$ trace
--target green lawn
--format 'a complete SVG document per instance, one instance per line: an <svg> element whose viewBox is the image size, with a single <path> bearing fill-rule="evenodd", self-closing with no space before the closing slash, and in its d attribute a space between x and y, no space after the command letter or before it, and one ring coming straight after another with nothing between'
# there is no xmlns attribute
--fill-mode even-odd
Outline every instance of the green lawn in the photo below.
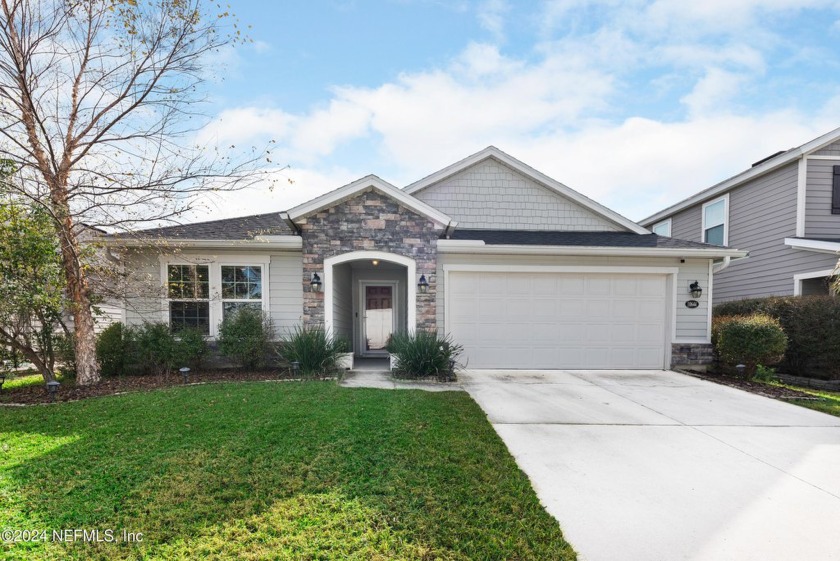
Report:
<svg viewBox="0 0 840 561"><path fill-rule="evenodd" d="M465 393L344 389L330 382L213 384L177 388L56 405L0 409L0 529L89 529L143 532L143 542L132 544L0 544L0 558L62 558L351 559L365 560L500 559L564 560L576 558L555 521L540 506L534 492L477 405Z"/></svg>
<svg viewBox="0 0 840 561"><path fill-rule="evenodd" d="M792 403L832 415L840 417L840 393L816 390L811 388L807 388L787 386L822 398L821 400L791 400Z"/></svg>

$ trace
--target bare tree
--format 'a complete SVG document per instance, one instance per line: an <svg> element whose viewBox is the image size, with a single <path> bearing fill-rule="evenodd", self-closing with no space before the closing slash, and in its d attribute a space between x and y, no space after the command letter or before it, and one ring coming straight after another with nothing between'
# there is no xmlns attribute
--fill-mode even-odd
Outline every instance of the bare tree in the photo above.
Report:
<svg viewBox="0 0 840 561"><path fill-rule="evenodd" d="M198 0L0 0L0 156L16 162L21 195L47 210L54 223L59 242L76 337L77 380L81 385L98 382L90 283L77 234L82 223L112 231L134 227L139 223L173 219L192 207L198 194L244 187L260 180L259 163L265 164L268 152L227 153L195 146L195 132L204 122L195 105L202 100L201 86L207 79L209 56L241 40L240 30L224 8Z"/></svg>

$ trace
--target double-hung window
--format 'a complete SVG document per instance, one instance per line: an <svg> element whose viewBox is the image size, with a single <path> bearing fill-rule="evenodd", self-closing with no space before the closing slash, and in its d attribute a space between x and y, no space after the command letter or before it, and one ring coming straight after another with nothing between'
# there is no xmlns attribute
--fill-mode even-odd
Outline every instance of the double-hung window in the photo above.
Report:
<svg viewBox="0 0 840 561"><path fill-rule="evenodd" d="M702 218L703 242L714 245L723 246L727 245L728 241L728 233L727 229L728 215L728 197L724 196L703 205L702 210Z"/></svg>
<svg viewBox="0 0 840 561"><path fill-rule="evenodd" d="M197 328L205 334L210 334L210 294L209 265L171 264L167 267L167 288L169 320L171 329L176 332L186 328Z"/></svg>
<svg viewBox="0 0 840 561"><path fill-rule="evenodd" d="M199 328L206 336L218 336L218 326L225 316L241 308L251 308L268 311L267 301L269 257L263 255L237 256L216 262L211 256L192 255L190 259L195 259L199 263L172 262L163 257L161 270L166 280L165 318L174 333L188 327Z"/></svg>
<svg viewBox="0 0 840 561"><path fill-rule="evenodd" d="M263 288L262 277L262 267L251 265L221 265L221 292L223 316L242 308L262 309Z"/></svg>

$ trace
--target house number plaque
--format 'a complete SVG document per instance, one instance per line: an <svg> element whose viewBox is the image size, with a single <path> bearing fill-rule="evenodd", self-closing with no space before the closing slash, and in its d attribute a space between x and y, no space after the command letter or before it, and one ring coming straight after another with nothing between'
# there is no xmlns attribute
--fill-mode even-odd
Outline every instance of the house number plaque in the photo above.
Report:
<svg viewBox="0 0 840 561"><path fill-rule="evenodd" d="M689 300L685 302L685 306L688 308L693 309L699 307L699 302L696 300Z"/></svg>

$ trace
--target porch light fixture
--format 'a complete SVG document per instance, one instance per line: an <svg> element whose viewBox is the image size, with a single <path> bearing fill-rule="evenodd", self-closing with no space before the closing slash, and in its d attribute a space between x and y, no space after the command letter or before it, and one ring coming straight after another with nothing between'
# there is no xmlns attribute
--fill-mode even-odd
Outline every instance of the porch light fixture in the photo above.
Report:
<svg viewBox="0 0 840 561"><path fill-rule="evenodd" d="M189 375L190 369L189 367L183 367L179 369L179 371L183 378L184 382L184 384L187 384Z"/></svg>
<svg viewBox="0 0 840 561"><path fill-rule="evenodd" d="M311 279L310 284L312 292L321 292L322 288L322 282L320 277L317 273L313 273Z"/></svg>
<svg viewBox="0 0 840 561"><path fill-rule="evenodd" d="M699 298L702 294L702 289L700 286L698 281L694 281L689 287L689 292L693 298Z"/></svg>
<svg viewBox="0 0 840 561"><path fill-rule="evenodd" d="M372 261L372 265L374 266L378 266L379 264L379 260L377 259L373 259Z"/></svg>
<svg viewBox="0 0 840 561"><path fill-rule="evenodd" d="M58 381L52 380L46 383L47 392L49 393L50 401L55 401L58 390L61 384Z"/></svg>
<svg viewBox="0 0 840 561"><path fill-rule="evenodd" d="M421 274L421 275L418 282L418 290L422 293L427 293L429 286L428 280L426 279L425 274Z"/></svg>

